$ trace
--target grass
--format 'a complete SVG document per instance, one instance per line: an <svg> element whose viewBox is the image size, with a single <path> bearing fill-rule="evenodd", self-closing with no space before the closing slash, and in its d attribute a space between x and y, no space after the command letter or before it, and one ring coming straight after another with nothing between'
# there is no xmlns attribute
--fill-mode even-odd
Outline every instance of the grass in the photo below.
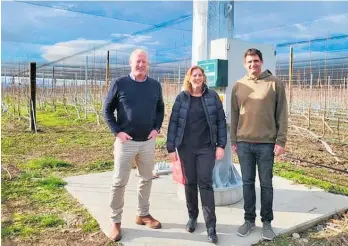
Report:
<svg viewBox="0 0 348 246"><path fill-rule="evenodd" d="M114 165L113 161L99 161L92 163L88 165L87 165L85 169L88 171L93 171L97 172L108 171L112 170Z"/></svg>
<svg viewBox="0 0 348 246"><path fill-rule="evenodd" d="M87 120L83 119L76 120L74 109L68 107L69 117L62 106L58 104L56 112L47 106L44 111L37 111L39 132L35 134L28 131L28 121L21 119L13 118L3 115L2 120L2 154L1 158L2 166L8 170L11 176L6 172L2 171L2 240L10 240L10 245L24 245L28 242L37 242L34 240L43 240L48 234L61 238L67 238L68 235L70 244L83 244L90 245L88 241L83 241L87 236L98 235L94 245L122 245L110 243L106 237L101 231L97 222L64 188L65 182L64 177L74 175L112 170L113 166L112 155L114 138L105 126L96 126L94 115L89 116ZM306 176L307 172L287 163L277 163L275 167L276 174L310 186L317 186L332 192L343 194L348 194L347 188ZM166 142L165 138L159 136L156 140L156 151L164 153ZM62 228L71 231L80 230L73 239L74 233L69 234L61 233ZM164 156L158 156L157 161L161 160ZM57 241L55 245L61 245ZM46 245L42 241L41 245Z"/></svg>
<svg viewBox="0 0 348 246"><path fill-rule="evenodd" d="M3 115L2 120L2 165L9 170L11 177L6 172L2 172L2 239L10 240L10 242L40 238L47 233L59 234L59 228L69 228L62 215L68 211L78 220L74 225L85 233L98 232L101 244L105 245L108 240L100 231L99 225L93 217L73 199L63 187L67 183L63 180L64 176L95 171L103 171L112 167L112 161L97 161L103 159L109 160L112 155L112 140L104 128L90 127L95 117L90 117L86 120L77 121L68 117L65 112L58 107L56 112L38 112L38 126L41 131L36 135L28 131L28 122L23 119L19 121Z"/></svg>
<svg viewBox="0 0 348 246"><path fill-rule="evenodd" d="M53 193L51 189L37 189L35 193L30 196L30 199L33 203L38 204L43 204L47 206L52 205L57 206L53 204L56 203L60 197L60 194L54 193Z"/></svg>
<svg viewBox="0 0 348 246"><path fill-rule="evenodd" d="M300 238L298 239L293 238L292 235L287 236L283 235L277 237L271 241L261 241L254 245L261 246L280 246L300 246L307 245L336 246L347 245L348 235L348 215L347 211L342 210L332 218L326 221L320 222L320 225L323 229L319 231L314 227L309 229L305 231L300 231L296 232L300 235ZM336 228L333 230L332 228Z"/></svg>
<svg viewBox="0 0 348 246"><path fill-rule="evenodd" d="M24 209L17 213L13 213L7 220L3 221L2 236L6 237L11 236L20 236L24 237L39 233L45 230L45 228L50 228L59 226L64 224L64 220L59 217L59 207L55 204L57 200L52 198L62 198L61 196L65 191L63 188L65 182L61 179L57 177L45 177L41 174L36 172L23 172L13 180L6 182L2 182L2 191L3 197L2 202L6 204L14 204L19 201L24 204L27 204L28 208ZM54 204L55 209L48 214L45 213L51 210L48 209L41 211L40 210L41 205L49 203Z"/></svg>
<svg viewBox="0 0 348 246"><path fill-rule="evenodd" d="M78 119L74 108L70 106L67 107L68 109L69 114L67 114L65 109L60 105L59 104L56 111L52 111L52 107L49 106L46 111L43 112L37 111L37 119L38 125L41 125L47 127L53 127L72 126L76 126L86 122L89 123L96 122L96 116L94 115L88 115L88 119ZM83 113L81 112L80 111L81 117L83 117Z"/></svg>
<svg viewBox="0 0 348 246"><path fill-rule="evenodd" d="M76 201L72 199L64 188L66 182L61 178L50 175L45 175L45 172L29 171L24 171L18 176L9 182L3 182L2 189L3 201L5 204L14 204L19 201L27 206L20 209L20 212L13 214L2 222L2 236L11 238L15 237L19 237L23 238L44 233L47 229L60 227L65 225L65 221L60 216L67 211L73 211L77 217L81 217L82 221L78 226L85 232L94 232L100 229L98 224L94 218L84 209L80 208Z"/></svg>
<svg viewBox="0 0 348 246"><path fill-rule="evenodd" d="M48 189L53 190L59 187L64 187L67 183L60 178L54 176L50 176L48 177L38 181L39 185L44 188Z"/></svg>
<svg viewBox="0 0 348 246"><path fill-rule="evenodd" d="M156 139L156 148L162 149L166 147L166 139L163 137L159 137L157 138Z"/></svg>
<svg viewBox="0 0 348 246"><path fill-rule="evenodd" d="M294 181L294 182L307 185L321 188L327 191L332 193L339 194L348 195L348 187L335 184L325 181L311 177L307 176L304 170L297 168L293 165L288 163L279 162L277 162L274 168L274 174Z"/></svg>
<svg viewBox="0 0 348 246"><path fill-rule="evenodd" d="M25 214L14 214L13 217L12 224L6 227L2 227L2 236L4 237L12 235L26 237L35 234L39 233L43 230L47 228L57 227L65 224L65 221L54 214L39 215Z"/></svg>
<svg viewBox="0 0 348 246"><path fill-rule="evenodd" d="M28 169L45 169L47 168L52 169L52 168L56 169L65 168L69 168L73 166L72 164L59 160L56 159L52 157L43 157L43 158L32 160L28 162L26 166L27 166Z"/></svg>
<svg viewBox="0 0 348 246"><path fill-rule="evenodd" d="M100 229L99 225L95 219L91 218L88 221L83 224L82 229L85 232L94 232Z"/></svg>

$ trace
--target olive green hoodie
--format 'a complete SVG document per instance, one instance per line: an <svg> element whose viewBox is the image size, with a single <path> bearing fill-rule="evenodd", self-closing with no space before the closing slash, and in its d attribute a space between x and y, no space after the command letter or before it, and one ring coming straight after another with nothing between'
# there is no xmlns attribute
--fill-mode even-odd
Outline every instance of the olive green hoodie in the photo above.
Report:
<svg viewBox="0 0 348 246"><path fill-rule="evenodd" d="M284 147L287 139L287 128L288 120L287 103L285 89L280 79L272 75L270 71L266 70L257 78L252 78L246 75L235 84L232 90L231 103L231 143L234 144L241 141L253 143L275 143L283 147Z"/></svg>

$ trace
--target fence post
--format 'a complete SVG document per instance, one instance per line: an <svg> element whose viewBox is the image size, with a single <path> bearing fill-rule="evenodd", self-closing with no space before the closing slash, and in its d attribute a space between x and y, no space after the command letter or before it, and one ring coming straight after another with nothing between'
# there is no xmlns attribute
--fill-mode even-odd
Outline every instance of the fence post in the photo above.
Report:
<svg viewBox="0 0 348 246"><path fill-rule="evenodd" d="M322 116L322 135L324 138L325 135L325 131L326 133L325 128L325 111L324 114Z"/></svg>
<svg viewBox="0 0 348 246"><path fill-rule="evenodd" d="M106 68L106 90L107 92L109 88L110 74L110 66L109 68L110 62L110 56L109 51L107 51Z"/></svg>
<svg viewBox="0 0 348 246"><path fill-rule="evenodd" d="M181 76L181 66L179 65L181 65L179 62L178 76L178 93L180 93L180 88L181 78L180 74Z"/></svg>
<svg viewBox="0 0 348 246"><path fill-rule="evenodd" d="M36 64L35 62L31 62L29 66L29 70L30 74L29 73L30 79L30 106L29 104L30 112L30 130L33 132L37 132L36 125Z"/></svg>
<svg viewBox="0 0 348 246"><path fill-rule="evenodd" d="M289 65L289 87L288 85L289 92L288 90L289 106L288 110L289 115L291 115L292 99L292 82L293 66L293 48L291 45L290 49L289 60L290 58Z"/></svg>
<svg viewBox="0 0 348 246"><path fill-rule="evenodd" d="M308 114L308 129L310 129L311 123L311 114L312 98L312 91L313 79L313 75L311 72L310 77L310 97L309 101Z"/></svg>
<svg viewBox="0 0 348 246"><path fill-rule="evenodd" d="M87 96L87 90L88 74L88 56L86 56L85 74L85 119L87 119L87 104L88 106L87 99L88 101Z"/></svg>
<svg viewBox="0 0 348 246"><path fill-rule="evenodd" d="M345 87L344 85L345 93L344 93L345 95L345 107L347 111L348 109L348 78L347 80L345 76L344 79L344 83Z"/></svg>
<svg viewBox="0 0 348 246"><path fill-rule="evenodd" d="M337 121L337 129L338 141L340 144L340 119L338 116Z"/></svg>

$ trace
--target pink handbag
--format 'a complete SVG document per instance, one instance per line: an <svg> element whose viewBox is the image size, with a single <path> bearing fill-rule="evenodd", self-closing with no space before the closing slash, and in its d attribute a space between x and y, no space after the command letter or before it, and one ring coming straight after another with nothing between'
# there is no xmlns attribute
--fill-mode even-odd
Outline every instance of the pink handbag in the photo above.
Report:
<svg viewBox="0 0 348 246"><path fill-rule="evenodd" d="M173 180L181 184L185 184L185 180L183 172L182 166L178 153L178 152L176 149L177 160L171 163L172 165L172 170Z"/></svg>

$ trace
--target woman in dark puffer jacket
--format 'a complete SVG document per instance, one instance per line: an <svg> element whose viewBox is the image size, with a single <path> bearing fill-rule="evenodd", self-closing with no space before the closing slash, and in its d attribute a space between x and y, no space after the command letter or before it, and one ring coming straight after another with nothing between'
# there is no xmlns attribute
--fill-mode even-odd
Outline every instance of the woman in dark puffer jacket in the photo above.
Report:
<svg viewBox="0 0 348 246"><path fill-rule="evenodd" d="M185 189L186 201L189 217L186 227L187 232L194 232L197 223L198 211L198 193L197 184L199 187L203 213L207 229L208 236L208 240L213 243L217 243L216 226L216 221L214 195L212 184L212 175L215 162L215 159L219 160L223 158L227 137L226 122L225 115L222 104L218 95L214 90L208 89L206 82L206 77L203 69L198 66L193 66L188 70L184 80L183 90L177 97L173 106L168 129L167 140L167 148L171 161L177 161L176 149L182 164L185 181Z"/></svg>

